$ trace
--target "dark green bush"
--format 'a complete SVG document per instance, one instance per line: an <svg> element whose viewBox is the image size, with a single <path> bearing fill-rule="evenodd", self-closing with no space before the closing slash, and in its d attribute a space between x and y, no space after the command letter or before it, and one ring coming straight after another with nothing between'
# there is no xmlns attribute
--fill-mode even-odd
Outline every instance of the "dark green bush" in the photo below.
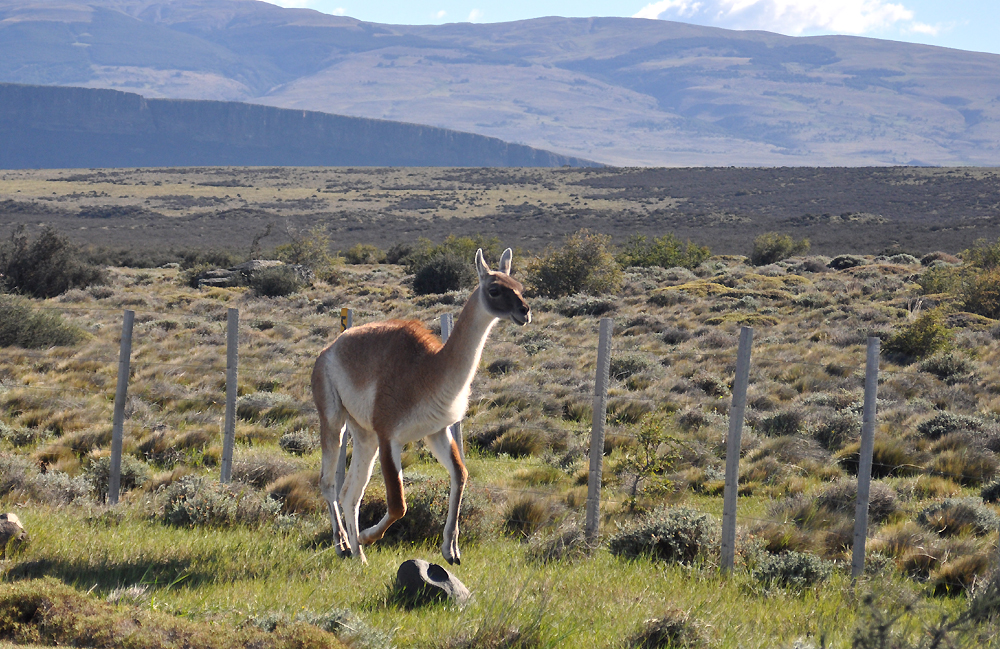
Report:
<svg viewBox="0 0 1000 649"><path fill-rule="evenodd" d="M982 419L978 417L958 414L944 411L936 414L931 418L920 423L917 427L918 432L927 439L936 440L950 433L957 431L981 431L985 425Z"/></svg>
<svg viewBox="0 0 1000 649"><path fill-rule="evenodd" d="M310 453L318 449L320 442L319 437L316 433L307 430L291 431L283 435L279 440L279 446L285 451L294 455L302 455Z"/></svg>
<svg viewBox="0 0 1000 649"><path fill-rule="evenodd" d="M610 369L609 374L612 379L622 381L634 375L642 372L648 369L651 365L649 361L641 356L634 354L628 354L620 356L613 356L610 360Z"/></svg>
<svg viewBox="0 0 1000 649"><path fill-rule="evenodd" d="M930 268L920 275L916 280L921 289L923 294L928 295L948 293L957 293L962 290L964 273L962 269L944 265Z"/></svg>
<svg viewBox="0 0 1000 649"><path fill-rule="evenodd" d="M901 354L905 356L920 359L932 356L937 353L945 351L952 345L953 331L944 324L943 317L939 311L931 311L923 314L910 324L901 329L884 342L883 347L886 352Z"/></svg>
<svg viewBox="0 0 1000 649"><path fill-rule="evenodd" d="M417 295L439 294L471 287L477 283L477 276L472 262L464 260L453 254L448 253L431 259L417 269L413 281L413 291Z"/></svg>
<svg viewBox="0 0 1000 649"><path fill-rule="evenodd" d="M995 242L990 242L984 238L977 239L971 248L964 251L961 255L966 264L986 270L991 270L996 268L1000 268L1000 238Z"/></svg>
<svg viewBox="0 0 1000 649"><path fill-rule="evenodd" d="M495 265L501 252L500 243L498 237L485 237L481 235L474 237L461 237L450 234L441 244L435 245L429 240L421 237L415 245L408 246L409 250L398 262L405 265L407 273L416 275L419 270L435 259L441 257L453 257L464 262L471 277L469 285L474 285L477 280L474 264L476 251L482 248L487 265ZM386 256L389 263L398 254L402 253L394 246Z"/></svg>
<svg viewBox="0 0 1000 649"><path fill-rule="evenodd" d="M84 332L73 326L64 323L58 313L33 310L25 300L12 296L0 295L0 347L8 347L15 346L30 349L38 349L56 346L67 346L77 344L84 336Z"/></svg>
<svg viewBox="0 0 1000 649"><path fill-rule="evenodd" d="M1000 503L1000 480L996 480L983 487L982 488L980 493L983 500L988 503Z"/></svg>
<svg viewBox="0 0 1000 649"><path fill-rule="evenodd" d="M688 508L657 509L631 527L614 534L609 541L609 549L612 554L631 559L646 556L669 562L691 563L700 555L707 553L716 543L717 531L716 521L710 515Z"/></svg>
<svg viewBox="0 0 1000 649"><path fill-rule="evenodd" d="M343 254L346 261L350 264L376 264L386 262L386 253L376 246L371 244L363 244L359 243L349 249Z"/></svg>
<svg viewBox="0 0 1000 649"><path fill-rule="evenodd" d="M974 365L967 357L953 352L949 352L942 354L938 354L925 360L920 363L920 369L934 375L943 380L947 381L951 381L967 376L972 372Z"/></svg>
<svg viewBox="0 0 1000 649"><path fill-rule="evenodd" d="M560 299L556 305L556 310L561 314L567 317L574 317L587 315L594 316L602 316L617 309L617 304L615 300L610 298L595 297L583 295L572 295Z"/></svg>
<svg viewBox="0 0 1000 649"><path fill-rule="evenodd" d="M981 536L995 532L1000 525L1000 515L986 505L979 499L971 497L964 498L950 498L930 506L921 511L917 517L917 522L932 531L943 536L953 536L965 533L970 533Z"/></svg>
<svg viewBox="0 0 1000 649"><path fill-rule="evenodd" d="M755 266L761 266L777 262L797 254L805 253L811 245L807 239L796 241L790 235L773 232L768 232L754 238L750 259L751 264Z"/></svg>
<svg viewBox="0 0 1000 649"><path fill-rule="evenodd" d="M45 227L34 242L29 241L25 226L19 225L14 231L9 242L0 247L0 276L6 289L40 298L50 298L61 294L73 288L84 288L93 284L105 283L105 273L103 269L91 264L82 251L51 227Z"/></svg>
<svg viewBox="0 0 1000 649"><path fill-rule="evenodd" d="M149 479L149 467L143 462L129 455L122 455L120 469L120 488L122 492L129 491L143 486ZM107 498L109 488L111 461L111 457L102 457L92 462L87 471L87 477L91 485L93 494L99 499Z"/></svg>
<svg viewBox="0 0 1000 649"><path fill-rule="evenodd" d="M861 421L859 417L850 413L839 412L826 417L822 418L813 430L813 436L826 450L836 451L843 447L848 441L859 438L861 429Z"/></svg>
<svg viewBox="0 0 1000 649"><path fill-rule="evenodd" d="M300 291L305 285L299 274L292 266L282 265L263 269L252 274L249 281L250 285L258 295L266 297L284 297Z"/></svg>
<svg viewBox="0 0 1000 649"><path fill-rule="evenodd" d="M710 646L709 636L705 626L683 611L677 609L669 611L662 616L646 621L642 629L628 639L626 646L633 649L699 649Z"/></svg>
<svg viewBox="0 0 1000 649"><path fill-rule="evenodd" d="M835 257L829 262L828 267L837 270L843 270L868 264L868 261L862 257L847 254Z"/></svg>
<svg viewBox="0 0 1000 649"><path fill-rule="evenodd" d="M529 264L527 274L527 282L535 294L550 297L559 297L581 293L600 295L616 292L622 283L622 272L611 251L611 237L607 235L593 234L585 229L567 237L562 248L549 247L543 255Z"/></svg>
<svg viewBox="0 0 1000 649"><path fill-rule="evenodd" d="M407 509L405 516L391 526L380 543L391 544L405 543L410 544L426 543L439 544L442 539L443 528L448 514L450 481L436 479L407 485L405 494ZM468 484L465 490L459 520L459 527L462 540L475 541L489 536L495 528L495 517L490 516L494 509L487 491ZM376 524L384 515L387 509L384 492L370 487L366 493L359 512L359 525L363 529Z"/></svg>
<svg viewBox="0 0 1000 649"><path fill-rule="evenodd" d="M833 570L833 562L826 561L813 554L790 551L779 554L766 556L752 572L753 578L767 585L791 588L804 588L823 581L829 578Z"/></svg>
<svg viewBox="0 0 1000 649"><path fill-rule="evenodd" d="M184 476L166 489L163 516L165 522L180 526L211 526L216 527L238 525L255 526L274 520L281 510L281 504L246 488L236 488L206 477Z"/></svg>
<svg viewBox="0 0 1000 649"><path fill-rule="evenodd" d="M963 307L966 311L994 319L1000 318L1000 268L993 267L988 270L968 275L962 285L961 292Z"/></svg>
<svg viewBox="0 0 1000 649"><path fill-rule="evenodd" d="M693 269L711 256L708 247L698 246L689 241L683 242L673 234L668 234L661 237L656 237L650 243L644 235L633 235L623 247L617 256L617 261L623 268L634 267L648 267L657 266L665 268L682 267Z"/></svg>
<svg viewBox="0 0 1000 649"><path fill-rule="evenodd" d="M797 434L802 430L803 424L803 416L801 412L790 410L786 410L764 418L760 422L756 427L755 431L761 434L774 437L792 436Z"/></svg>
<svg viewBox="0 0 1000 649"><path fill-rule="evenodd" d="M876 435L873 447L872 477L877 478L882 478L893 476L913 475L922 471L916 455L906 444L903 440ZM853 475L858 475L860 456L860 442L853 442L842 449L837 455L837 461L844 470Z"/></svg>

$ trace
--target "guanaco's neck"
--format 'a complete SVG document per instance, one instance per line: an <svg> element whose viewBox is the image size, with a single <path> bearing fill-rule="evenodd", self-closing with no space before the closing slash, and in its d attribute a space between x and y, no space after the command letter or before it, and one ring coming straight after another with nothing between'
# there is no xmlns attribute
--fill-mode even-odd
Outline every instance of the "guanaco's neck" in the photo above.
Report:
<svg viewBox="0 0 1000 649"><path fill-rule="evenodd" d="M480 289L477 287L465 305L454 328L445 344L438 353L436 359L443 367L443 376L447 377L441 388L450 395L457 396L469 387L477 370L485 343L491 329L498 319L486 311L481 302Z"/></svg>

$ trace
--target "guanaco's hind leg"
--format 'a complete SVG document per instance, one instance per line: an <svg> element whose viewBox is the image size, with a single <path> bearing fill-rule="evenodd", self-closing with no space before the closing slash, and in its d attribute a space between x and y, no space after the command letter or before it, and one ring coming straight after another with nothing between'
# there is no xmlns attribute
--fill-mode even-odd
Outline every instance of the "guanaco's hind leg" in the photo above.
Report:
<svg viewBox="0 0 1000 649"><path fill-rule="evenodd" d="M364 544L371 544L381 539L392 524L404 516L406 508L403 486L401 464L401 445L394 441L382 441L379 446L379 451L382 472L386 490L387 512L377 524L365 530L360 533L360 541Z"/></svg>
<svg viewBox="0 0 1000 649"><path fill-rule="evenodd" d="M441 550L444 557L450 564L461 564L460 552L458 545L458 520L462 498L468 474L463 462L456 443L448 429L444 429L425 438L428 446L432 453L441 464L447 468L451 479L451 488L447 521L445 525Z"/></svg>
<svg viewBox="0 0 1000 649"><path fill-rule="evenodd" d="M322 456L320 479L320 490L327 503L333 532L333 542L337 555L343 557L351 556L351 552L341 515L341 511L335 484L337 464L342 444L346 443L346 422L348 417L337 392L318 362L312 377L314 399L319 415Z"/></svg>

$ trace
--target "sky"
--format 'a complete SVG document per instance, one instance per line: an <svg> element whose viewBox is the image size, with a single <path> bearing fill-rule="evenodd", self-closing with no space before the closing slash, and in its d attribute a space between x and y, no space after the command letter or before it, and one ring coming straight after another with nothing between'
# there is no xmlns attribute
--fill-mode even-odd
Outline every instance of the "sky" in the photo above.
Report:
<svg viewBox="0 0 1000 649"><path fill-rule="evenodd" d="M286 7L304 7L331 14L344 15L370 22L398 24L440 24L458 22L504 22L548 16L582 17L608 16L671 20L732 29L764 30L795 36L847 34L1000 54L1000 0L265 0Z"/></svg>

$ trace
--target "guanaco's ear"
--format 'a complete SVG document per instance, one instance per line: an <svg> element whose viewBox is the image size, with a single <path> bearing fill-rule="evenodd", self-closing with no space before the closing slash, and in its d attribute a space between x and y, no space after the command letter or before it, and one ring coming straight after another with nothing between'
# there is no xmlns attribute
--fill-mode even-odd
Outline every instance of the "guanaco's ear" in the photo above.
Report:
<svg viewBox="0 0 1000 649"><path fill-rule="evenodd" d="M512 251L509 247L503 253L501 257L499 262L499 266L498 270L503 273L509 275L511 270Z"/></svg>
<svg viewBox="0 0 1000 649"><path fill-rule="evenodd" d="M482 249L481 248L477 250L476 257L476 269L481 283L484 282L490 273L490 269L485 262Z"/></svg>

